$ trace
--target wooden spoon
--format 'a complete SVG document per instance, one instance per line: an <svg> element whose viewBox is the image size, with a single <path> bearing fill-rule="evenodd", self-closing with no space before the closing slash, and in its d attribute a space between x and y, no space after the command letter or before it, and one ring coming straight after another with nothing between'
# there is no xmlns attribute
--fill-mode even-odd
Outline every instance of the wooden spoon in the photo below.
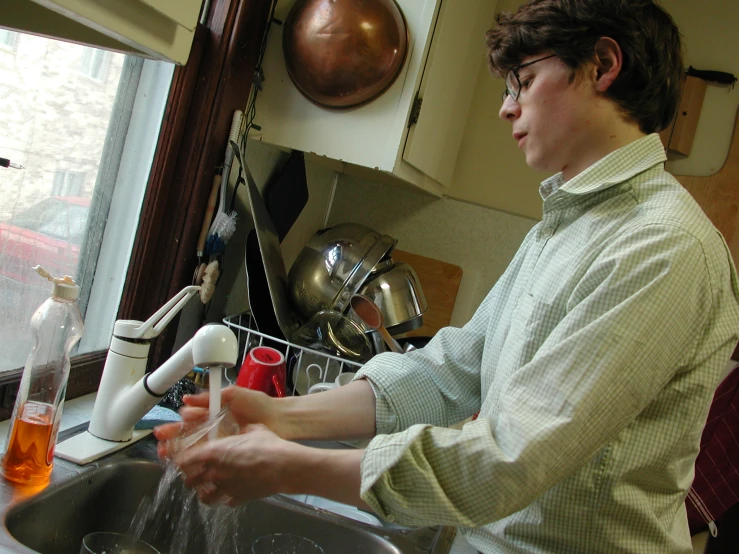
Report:
<svg viewBox="0 0 739 554"><path fill-rule="evenodd" d="M397 341L393 338L384 326L384 320L383 315L378 306L370 299L362 295L354 294L350 301L350 305L359 318L370 328L378 331L385 342L392 351L403 355L404 351Z"/></svg>

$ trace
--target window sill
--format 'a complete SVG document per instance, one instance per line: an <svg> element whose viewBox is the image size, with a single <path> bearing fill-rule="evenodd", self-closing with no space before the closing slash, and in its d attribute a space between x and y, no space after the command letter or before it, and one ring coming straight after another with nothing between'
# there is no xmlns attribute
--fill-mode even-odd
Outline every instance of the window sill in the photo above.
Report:
<svg viewBox="0 0 739 554"><path fill-rule="evenodd" d="M97 391L107 354L107 350L100 351L78 356L73 359L65 397L65 403L93 392ZM23 369L18 369L0 374L0 421L6 420L11 417ZM62 417L66 416L66 408Z"/></svg>

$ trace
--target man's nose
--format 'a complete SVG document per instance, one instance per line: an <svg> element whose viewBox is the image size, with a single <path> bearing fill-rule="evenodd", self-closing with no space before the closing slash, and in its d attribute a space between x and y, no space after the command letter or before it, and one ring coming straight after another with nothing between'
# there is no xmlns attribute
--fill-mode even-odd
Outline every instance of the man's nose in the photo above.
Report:
<svg viewBox="0 0 739 554"><path fill-rule="evenodd" d="M516 119L520 116L520 107L518 102L514 101L510 95L507 94L499 111L499 117L504 120L512 121Z"/></svg>

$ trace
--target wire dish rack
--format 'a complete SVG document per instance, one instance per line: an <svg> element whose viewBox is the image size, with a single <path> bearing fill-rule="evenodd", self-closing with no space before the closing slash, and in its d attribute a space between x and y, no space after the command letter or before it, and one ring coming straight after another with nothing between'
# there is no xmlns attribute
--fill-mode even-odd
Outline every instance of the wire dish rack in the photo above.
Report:
<svg viewBox="0 0 739 554"><path fill-rule="evenodd" d="M243 364L247 352L258 346L267 346L278 349L285 355L287 374L287 388L291 395L305 395L310 387L319 383L333 383L339 374L349 372L356 372L363 364L332 355L328 353L299 345L261 333L254 329L255 323L249 312L224 318L223 322L235 332L238 341L240 356L240 361L236 370ZM235 382L235 377L227 374L229 382Z"/></svg>

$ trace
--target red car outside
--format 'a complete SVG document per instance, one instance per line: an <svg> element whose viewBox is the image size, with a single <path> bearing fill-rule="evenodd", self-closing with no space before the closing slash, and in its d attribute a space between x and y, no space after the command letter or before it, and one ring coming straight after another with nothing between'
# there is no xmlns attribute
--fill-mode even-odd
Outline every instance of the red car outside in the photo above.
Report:
<svg viewBox="0 0 739 554"><path fill-rule="evenodd" d="M90 202L88 197L49 197L25 211L0 224L0 278L4 281L9 280L14 283L48 288L31 268L38 264L44 266L53 276L76 275L81 243L85 235L86 225Z"/></svg>

